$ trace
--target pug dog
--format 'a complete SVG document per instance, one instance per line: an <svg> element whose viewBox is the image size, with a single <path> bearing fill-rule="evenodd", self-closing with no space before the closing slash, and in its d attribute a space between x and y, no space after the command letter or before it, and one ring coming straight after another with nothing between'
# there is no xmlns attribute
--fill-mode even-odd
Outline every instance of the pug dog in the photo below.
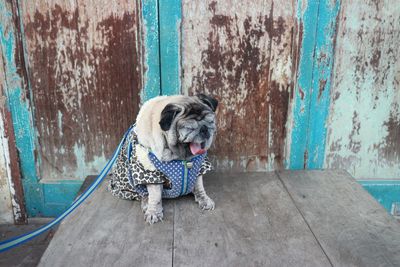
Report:
<svg viewBox="0 0 400 267"><path fill-rule="evenodd" d="M152 224L163 220L162 198L173 198L192 193L202 210L214 210L215 202L206 193L203 183L203 175L213 168L206 155L214 139L216 132L216 116L215 112L219 102L211 96L200 94L195 96L159 96L144 103L138 114L136 122L131 128L123 144L111 173L111 177L108 188L112 194L124 199L141 200L141 206L144 213L144 218L147 223Z"/></svg>

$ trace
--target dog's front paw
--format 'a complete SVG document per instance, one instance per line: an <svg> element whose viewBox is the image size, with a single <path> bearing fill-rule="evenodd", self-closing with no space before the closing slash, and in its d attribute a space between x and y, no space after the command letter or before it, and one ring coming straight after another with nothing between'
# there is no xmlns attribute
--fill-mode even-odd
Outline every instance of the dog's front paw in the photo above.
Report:
<svg viewBox="0 0 400 267"><path fill-rule="evenodd" d="M162 208L158 208L154 209L147 208L144 215L144 218L147 223L152 224L156 223L163 220L163 212Z"/></svg>
<svg viewBox="0 0 400 267"><path fill-rule="evenodd" d="M215 204L213 200L209 197L208 196L205 196L201 197L195 197L195 201L198 202L199 206L202 210L214 210L215 206Z"/></svg>

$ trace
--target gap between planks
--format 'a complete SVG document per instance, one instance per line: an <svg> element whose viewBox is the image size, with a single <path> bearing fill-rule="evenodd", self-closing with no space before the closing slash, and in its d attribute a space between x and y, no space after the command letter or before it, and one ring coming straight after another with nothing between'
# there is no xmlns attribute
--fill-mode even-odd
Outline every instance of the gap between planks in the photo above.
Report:
<svg viewBox="0 0 400 267"><path fill-rule="evenodd" d="M281 178L280 174L279 176L279 171L274 171L278 179L289 196L292 201L292 202L297 210L301 216L303 220L312 234L317 243L325 255L327 259L332 267L334 266L331 260L315 234L305 217L303 213L299 208L294 199L292 195L289 191L285 184Z"/></svg>

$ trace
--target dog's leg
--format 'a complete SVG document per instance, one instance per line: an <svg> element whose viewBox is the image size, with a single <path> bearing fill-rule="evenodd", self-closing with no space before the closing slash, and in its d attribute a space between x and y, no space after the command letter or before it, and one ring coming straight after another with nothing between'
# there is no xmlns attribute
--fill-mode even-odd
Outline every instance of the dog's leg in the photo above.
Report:
<svg viewBox="0 0 400 267"><path fill-rule="evenodd" d="M213 200L206 194L203 184L203 177L201 176L200 175L197 179L194 190L193 192L195 197L195 201L198 202L199 206L202 210L214 210L215 206L215 204Z"/></svg>
<svg viewBox="0 0 400 267"><path fill-rule="evenodd" d="M142 198L141 201L141 208L144 214L146 212L148 205L148 196L146 196Z"/></svg>
<svg viewBox="0 0 400 267"><path fill-rule="evenodd" d="M152 224L162 220L163 218L162 197L162 184L148 184L147 186L148 196L146 208L144 216L146 222L150 224Z"/></svg>

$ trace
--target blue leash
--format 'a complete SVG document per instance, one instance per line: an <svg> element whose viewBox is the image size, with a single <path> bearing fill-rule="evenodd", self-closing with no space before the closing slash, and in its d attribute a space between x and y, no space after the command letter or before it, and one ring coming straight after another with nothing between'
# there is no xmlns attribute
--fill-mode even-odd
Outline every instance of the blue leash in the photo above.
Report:
<svg viewBox="0 0 400 267"><path fill-rule="evenodd" d="M126 139L134 125L132 125L124 135L122 140L115 151L112 157L103 169L91 186L80 196L72 203L70 207L59 216L49 223L29 233L6 240L0 243L0 252L2 252L24 243L48 230L60 222L80 205L94 191L103 180L110 170L114 163Z"/></svg>

